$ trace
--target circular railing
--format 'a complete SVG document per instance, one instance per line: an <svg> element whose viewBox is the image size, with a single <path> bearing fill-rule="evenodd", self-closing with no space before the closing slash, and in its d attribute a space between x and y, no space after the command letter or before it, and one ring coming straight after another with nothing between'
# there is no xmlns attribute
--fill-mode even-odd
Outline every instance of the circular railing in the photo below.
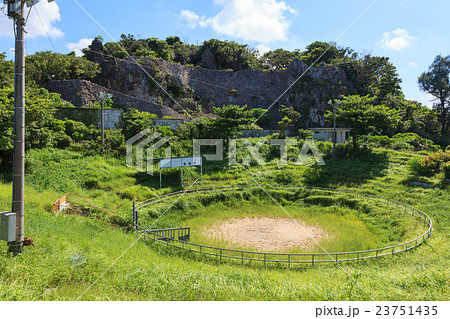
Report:
<svg viewBox="0 0 450 319"><path fill-rule="evenodd" d="M382 197L350 190L336 189L318 187L296 186L258 185L241 185L235 186L214 187L193 189L171 193L149 199L139 203L133 212L133 224L135 231L142 235L142 236L163 244L192 252L216 257L221 261L225 259L235 260L243 264L247 262L255 262L267 264L286 264L290 267L297 264L310 264L313 266L318 263L334 263L346 261L358 261L392 255L407 251L416 248L426 240L431 237L433 226L431 218L424 212L410 205L387 198ZM359 198L363 198L379 201L398 208L403 212L414 216L420 219L426 227L426 231L419 236L406 242L386 247L367 250L352 251L348 252L314 253L283 253L259 252L244 250L238 250L204 245L189 242L190 230L188 227L180 227L161 229L147 229L138 225L137 220L137 211L143 208L166 200L170 198L175 198L185 194L216 191L226 191L244 189L246 188L281 189L297 190L302 189L320 191L338 194L350 194L355 195Z"/></svg>

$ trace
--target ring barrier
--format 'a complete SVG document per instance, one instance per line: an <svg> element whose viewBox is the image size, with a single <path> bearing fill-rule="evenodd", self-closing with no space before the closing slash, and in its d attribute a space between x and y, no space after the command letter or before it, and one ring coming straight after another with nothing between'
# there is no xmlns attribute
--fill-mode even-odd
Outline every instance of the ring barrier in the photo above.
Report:
<svg viewBox="0 0 450 319"><path fill-rule="evenodd" d="M144 237L165 245L204 255L215 256L221 261L227 259L238 261L242 264L250 262L257 262L265 265L270 264L289 265L311 264L313 268L315 264L366 260L401 253L415 248L431 237L433 226L431 218L424 212L410 205L391 199L369 194L362 193L350 190L335 189L319 187L295 186L261 185L266 189L312 190L338 194L355 195L359 198L364 198L381 202L398 208L403 212L419 218L427 228L421 235L409 241L387 247L347 252L315 253L283 253L261 252L216 247L193 243L189 242L191 230L187 227L182 227L162 229L147 229L138 225L138 211L150 205L187 194L218 191L227 191L251 188L261 188L260 185L241 185L235 186L215 187L192 189L170 193L139 202L133 211L133 229Z"/></svg>

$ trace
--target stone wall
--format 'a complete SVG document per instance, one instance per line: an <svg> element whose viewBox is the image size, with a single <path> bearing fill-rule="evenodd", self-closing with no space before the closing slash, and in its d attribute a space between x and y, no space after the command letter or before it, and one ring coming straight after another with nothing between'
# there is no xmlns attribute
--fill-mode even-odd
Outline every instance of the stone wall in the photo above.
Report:
<svg viewBox="0 0 450 319"><path fill-rule="evenodd" d="M68 119L81 122L88 126L93 125L100 130L101 126L101 109L85 108L59 108L55 113L55 118L62 119ZM104 109L105 129L115 129L120 128L121 120L123 119L123 115L124 111L119 109Z"/></svg>
<svg viewBox="0 0 450 319"><path fill-rule="evenodd" d="M213 106L221 106L229 104L247 105L251 108L256 107L267 108L276 101L278 105L292 106L301 113L301 122L304 127L315 126L323 127L325 123L323 115L329 107L327 101L346 93L352 87L344 72L336 67L321 65L308 69L307 65L297 59L292 62L286 70L272 71L246 70L235 72L214 70L193 66L187 66L158 59L136 58L119 59L106 56L100 42L92 47L91 58L99 64L103 72L94 81L108 88L147 101L162 101L164 105L179 110L179 108L151 78L152 77L184 107L185 99L191 99L202 106L205 112L211 112ZM281 120L281 116L277 111L277 105L272 107L273 115L271 128L275 128L277 121ZM181 88L180 97L170 88ZM301 75L302 77L295 85L291 86Z"/></svg>
<svg viewBox="0 0 450 319"><path fill-rule="evenodd" d="M99 92L110 93L113 97L112 99L117 105L125 107L134 108L140 111L143 111L158 115L160 117L169 116L181 119L185 117L181 115L168 106L158 104L128 95L115 90L106 88L100 85L84 80L76 80L72 81L67 80L63 81L52 81L47 84L46 88L51 92L59 93L63 99L69 101L74 105L80 107L89 106L99 102Z"/></svg>

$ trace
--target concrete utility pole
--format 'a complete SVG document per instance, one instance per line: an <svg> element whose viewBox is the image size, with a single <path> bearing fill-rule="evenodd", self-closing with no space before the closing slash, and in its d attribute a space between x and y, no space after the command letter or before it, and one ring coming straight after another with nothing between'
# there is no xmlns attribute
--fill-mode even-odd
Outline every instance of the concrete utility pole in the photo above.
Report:
<svg viewBox="0 0 450 319"><path fill-rule="evenodd" d="M14 17L15 21L16 36L15 45L15 90L14 99L15 103L14 112L14 149L13 172L13 193L12 212L16 214L16 236L15 240L10 246L10 250L15 254L20 253L22 249L22 244L24 236L24 197L25 175L24 169L25 165L25 11L25 2L21 0L20 7L20 13Z"/></svg>
<svg viewBox="0 0 450 319"><path fill-rule="evenodd" d="M333 106L334 117L333 130L333 138L332 140L333 144L333 148L332 159L335 160L336 158L335 152L336 136L336 110L340 102L338 101L337 100L334 104L332 100L329 100L328 104Z"/></svg>
<svg viewBox="0 0 450 319"><path fill-rule="evenodd" d="M104 139L105 141L104 134L104 102L105 98L109 99L113 98L111 94L106 94L106 95L102 92L100 92L99 95L101 102L101 139L102 149L102 153L105 153L105 146Z"/></svg>
<svg viewBox="0 0 450 319"><path fill-rule="evenodd" d="M25 4L30 8L41 0L5 0L3 1L7 6L7 13L9 17L14 19L15 23L15 80L14 103L14 148L13 171L13 185L12 212L16 214L16 232L15 241L11 242L8 249L15 254L21 253L22 248L22 244L24 237L24 209L25 165L25 26L26 22L25 17ZM51 3L54 0L46 0Z"/></svg>
<svg viewBox="0 0 450 319"><path fill-rule="evenodd" d="M105 151L104 134L104 99L101 99L101 136L102 152L104 155Z"/></svg>

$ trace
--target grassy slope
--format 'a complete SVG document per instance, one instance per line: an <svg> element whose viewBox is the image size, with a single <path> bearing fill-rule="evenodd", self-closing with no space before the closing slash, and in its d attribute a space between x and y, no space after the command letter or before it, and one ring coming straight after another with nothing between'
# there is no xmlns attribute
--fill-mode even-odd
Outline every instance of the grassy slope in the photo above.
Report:
<svg viewBox="0 0 450 319"><path fill-rule="evenodd" d="M405 165L410 155L379 151L371 158L343 159L318 169L286 169L310 182L320 186L358 188L365 192L374 193L410 203L429 213L436 225L432 240L414 251L373 261L342 265L351 276L361 273L356 286L352 289L351 280L339 267L329 266L294 271L245 267L216 263L212 261L183 257L179 254L138 241L82 298L92 300L315 300L345 300L350 299L371 300L436 300L448 299L449 266L448 215L450 195L448 186L432 189L408 186L408 173ZM52 202L64 192L71 191L96 197L96 201L103 206L128 212L131 197L145 198L164 191L150 189L154 182L113 160L73 158L74 154L57 151L31 154L36 163L29 163L30 175L28 183L34 187L27 188L26 234L35 239L36 247L26 249L21 255L14 258L5 253L0 253L0 300L74 300L138 238L135 234L126 233L101 222L77 216L55 216L48 212ZM9 210L11 189L9 184L2 183L0 187L0 211ZM245 180L252 174L270 182L275 174L261 174L255 170L245 174ZM220 177L234 175L231 173L214 173ZM6 251L6 244L0 243L0 251ZM42 156L49 156L43 161Z"/></svg>

